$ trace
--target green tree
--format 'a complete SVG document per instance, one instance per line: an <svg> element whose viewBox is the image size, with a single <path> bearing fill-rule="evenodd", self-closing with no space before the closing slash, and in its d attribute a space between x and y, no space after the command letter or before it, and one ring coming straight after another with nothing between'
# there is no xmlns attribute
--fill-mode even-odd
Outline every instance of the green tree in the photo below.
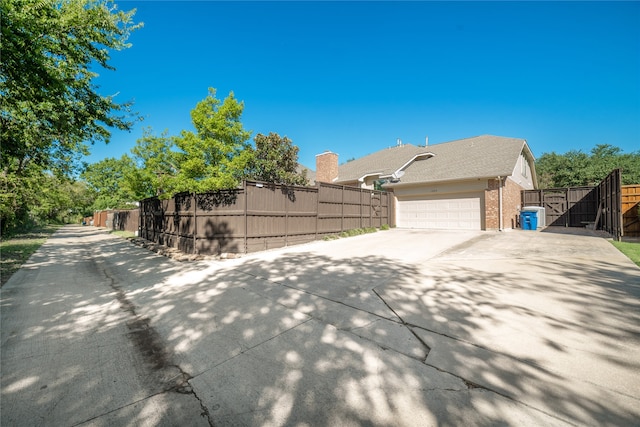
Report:
<svg viewBox="0 0 640 427"><path fill-rule="evenodd" d="M129 208L133 207L133 202L137 201L137 196L132 190L127 178L133 173L135 165L131 157L125 154L120 159L112 158L107 158L99 162L88 165L81 175L81 178L86 182L93 193L94 199L92 206L94 210L125 208Z"/></svg>
<svg viewBox="0 0 640 427"><path fill-rule="evenodd" d="M130 170L126 177L127 184L138 200L155 196L164 196L169 197L176 192L175 188L176 176L179 170L177 153L174 138L168 136L166 131L159 136L154 135L151 129L145 129L142 138L138 139L133 149L131 150L136 167Z"/></svg>
<svg viewBox="0 0 640 427"><path fill-rule="evenodd" d="M191 116L195 131L183 131L180 136L175 138L177 172L172 181L172 191L177 192L187 191L194 192L203 192L237 187L246 175L252 155L249 139L251 133L245 130L240 120L245 104L237 101L232 91L221 103L215 96L216 90L209 87L209 95L192 110Z"/></svg>
<svg viewBox="0 0 640 427"><path fill-rule="evenodd" d="M622 184L635 184L640 182L640 151L626 154L622 152L620 148L606 144L600 144L593 148L588 154L578 150L572 150L564 154L550 153L544 153L536 162L536 170L540 188L545 188L583 186L591 186L596 185L600 182L613 170L618 168L622 169Z"/></svg>
<svg viewBox="0 0 640 427"><path fill-rule="evenodd" d="M88 188L84 183L70 178L44 171L34 165L30 165L25 168L23 175L19 178L15 175L0 175L0 180L3 190L0 194L0 217L2 221L0 227L3 234L11 229L27 229L32 226L52 222L74 221L91 212L91 205L93 198Z"/></svg>
<svg viewBox="0 0 640 427"><path fill-rule="evenodd" d="M52 173L59 179L74 172L80 156L89 153L89 143L109 142L111 128L126 130L131 128L136 117L130 111L131 103L117 103L112 96L102 96L93 82L97 74L94 69L114 70L108 63L110 51L128 48L127 40L131 31L140 26L131 22L135 11L120 12L111 0L0 0L0 14L2 18L0 45L0 140L0 158L2 165L0 184L0 198L5 204L0 210L2 229L26 223L32 214L39 217L48 193L26 194L46 184Z"/></svg>
<svg viewBox="0 0 640 427"><path fill-rule="evenodd" d="M254 139L255 143L255 149L249 174L249 178L261 181L289 185L306 185L308 181L305 171L299 172L298 157L299 148L293 144L291 140L286 137L281 137L276 133L271 132L269 135L257 134Z"/></svg>
<svg viewBox="0 0 640 427"><path fill-rule="evenodd" d="M52 174L48 174L42 183L41 190L47 196L39 198L39 202L31 211L32 216L38 223L49 223L54 222L58 223L79 222L81 217L86 215L92 212L91 205L92 199L89 188L83 182L62 176L57 176Z"/></svg>
<svg viewBox="0 0 640 427"><path fill-rule="evenodd" d="M41 186L46 177L44 171L40 168L35 167L31 165L26 165L23 169L21 175L11 174L4 173L0 174L0 229L3 234L12 228L25 228L32 220L29 215L30 207L34 207L38 205L39 197L42 197Z"/></svg>
<svg viewBox="0 0 640 427"><path fill-rule="evenodd" d="M111 96L100 95L93 80L98 74L91 69L99 66L108 70L114 69L108 64L110 50L118 50L129 47L126 41L131 31L138 26L132 23L133 12L118 11L116 5L107 0L0 0L0 9L2 16L0 90L2 105L0 116L3 165L19 173L29 161L50 169L56 168L68 173L77 155L89 152L86 142L109 141L111 128L129 130L133 125L128 103L117 104ZM7 162L13 158L17 162Z"/></svg>

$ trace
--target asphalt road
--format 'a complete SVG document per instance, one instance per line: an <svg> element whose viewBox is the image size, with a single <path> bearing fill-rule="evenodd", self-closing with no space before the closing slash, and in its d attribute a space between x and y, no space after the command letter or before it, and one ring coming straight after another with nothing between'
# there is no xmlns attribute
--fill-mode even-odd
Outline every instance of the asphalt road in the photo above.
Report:
<svg viewBox="0 0 640 427"><path fill-rule="evenodd" d="M54 426L315 425L319 426L540 425L638 425L640 407L640 270L602 238L558 233L519 231L504 233L395 230L249 255L235 260L180 263L149 252L93 227L65 227L55 234L0 291L1 337L1 371L0 422L1 426Z"/></svg>

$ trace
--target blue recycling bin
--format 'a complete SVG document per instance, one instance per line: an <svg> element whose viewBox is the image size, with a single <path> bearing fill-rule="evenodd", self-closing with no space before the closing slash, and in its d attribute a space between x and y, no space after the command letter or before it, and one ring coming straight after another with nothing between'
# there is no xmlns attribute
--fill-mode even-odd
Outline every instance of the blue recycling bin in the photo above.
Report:
<svg viewBox="0 0 640 427"><path fill-rule="evenodd" d="M520 214L520 222L522 230L531 230L535 231L537 228L537 211L522 211Z"/></svg>

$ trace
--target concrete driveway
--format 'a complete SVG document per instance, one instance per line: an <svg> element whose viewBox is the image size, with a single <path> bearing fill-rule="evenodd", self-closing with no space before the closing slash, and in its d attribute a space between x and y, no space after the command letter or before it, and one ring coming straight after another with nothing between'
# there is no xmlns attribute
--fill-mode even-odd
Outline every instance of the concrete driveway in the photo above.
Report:
<svg viewBox="0 0 640 427"><path fill-rule="evenodd" d="M603 238L550 232L462 232L395 230L326 242L320 242L252 255L236 260L179 263L150 253L93 228L67 227L56 233L2 289L1 425L219 425L376 425L638 425L640 411L640 270Z"/></svg>

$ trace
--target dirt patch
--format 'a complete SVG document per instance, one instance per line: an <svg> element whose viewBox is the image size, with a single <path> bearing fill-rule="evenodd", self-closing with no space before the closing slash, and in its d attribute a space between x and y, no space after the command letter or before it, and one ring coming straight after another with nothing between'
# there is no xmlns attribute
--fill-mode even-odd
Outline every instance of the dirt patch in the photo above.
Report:
<svg viewBox="0 0 640 427"><path fill-rule="evenodd" d="M128 239L131 243L137 246L174 260L181 262L185 262L206 260L227 259L241 258L243 254L225 253L217 255L211 255L189 254L182 252L178 249L155 243L139 237L129 238Z"/></svg>

